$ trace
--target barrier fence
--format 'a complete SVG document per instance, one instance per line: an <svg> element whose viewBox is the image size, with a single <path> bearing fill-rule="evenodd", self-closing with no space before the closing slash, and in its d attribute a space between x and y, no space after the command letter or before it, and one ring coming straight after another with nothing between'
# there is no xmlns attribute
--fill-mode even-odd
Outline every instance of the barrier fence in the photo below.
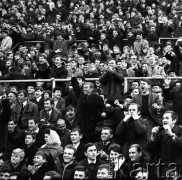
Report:
<svg viewBox="0 0 182 180"><path fill-rule="evenodd" d="M56 82L70 82L71 80L71 78L65 79L58 79L52 78L50 79L35 79L19 80L0 80L0 83L9 83L20 82L18 83L25 82L52 82L52 91L55 86L56 88ZM124 93L128 91L129 83L130 81L135 80L149 79L149 80L153 79L152 80L156 79L157 80L164 79L164 77L124 77ZM99 80L99 78L86 78L85 81L89 81L93 82L94 80L94 82ZM169 79L182 80L182 77L168 77Z"/></svg>

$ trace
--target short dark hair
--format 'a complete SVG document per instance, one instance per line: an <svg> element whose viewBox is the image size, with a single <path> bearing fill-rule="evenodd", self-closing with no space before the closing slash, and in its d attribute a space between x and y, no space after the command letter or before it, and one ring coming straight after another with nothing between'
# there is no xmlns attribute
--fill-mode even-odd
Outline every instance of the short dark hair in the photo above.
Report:
<svg viewBox="0 0 182 180"><path fill-rule="evenodd" d="M35 91L40 90L40 91L44 91L45 90L41 87L37 87L36 86Z"/></svg>
<svg viewBox="0 0 182 180"><path fill-rule="evenodd" d="M97 148L95 144L90 142L91 143L87 143L84 148L84 151L87 152L88 148L94 146Z"/></svg>
<svg viewBox="0 0 182 180"><path fill-rule="evenodd" d="M142 80L143 81L147 83L149 85L151 85L151 81L148 79L141 79L140 82L140 84Z"/></svg>
<svg viewBox="0 0 182 180"><path fill-rule="evenodd" d="M143 152L143 151L142 147L138 144L132 144L129 149L133 148L133 147L137 149L137 152Z"/></svg>
<svg viewBox="0 0 182 180"><path fill-rule="evenodd" d="M41 120L37 117L30 117L28 120L28 121L32 120L36 123L34 124L38 124L40 121Z"/></svg>
<svg viewBox="0 0 182 180"><path fill-rule="evenodd" d="M111 135L112 133L113 135L112 129L108 127L103 127L101 131L102 132L104 130L109 130Z"/></svg>
<svg viewBox="0 0 182 180"><path fill-rule="evenodd" d="M80 129L81 128L75 127L77 128L72 129L70 133L71 135L71 133L76 131L80 134L78 135L82 135L82 133Z"/></svg>
<svg viewBox="0 0 182 180"><path fill-rule="evenodd" d="M85 177L88 177L88 169L84 166L79 165L78 167L77 165L74 172L75 174L75 171L81 171L85 173Z"/></svg>
<svg viewBox="0 0 182 180"><path fill-rule="evenodd" d="M43 102L50 101L51 105L55 104L54 103L54 100L51 98L47 98L43 100L45 101Z"/></svg>
<svg viewBox="0 0 182 180"><path fill-rule="evenodd" d="M25 134L25 138L27 135L31 135L33 139L36 139L36 133L31 131L27 131Z"/></svg>
<svg viewBox="0 0 182 180"><path fill-rule="evenodd" d="M62 92L62 89L59 87L55 87L54 89L53 87L53 92L54 94L57 90L58 91Z"/></svg>
<svg viewBox="0 0 182 180"><path fill-rule="evenodd" d="M108 149L109 153L110 153L112 149L114 152L118 152L120 155L122 153L122 149L120 145L115 143L114 143L110 145Z"/></svg>
<svg viewBox="0 0 182 180"><path fill-rule="evenodd" d="M42 151L37 151L39 152L36 152L35 156L42 156L42 158L46 160L46 156L45 155Z"/></svg>
<svg viewBox="0 0 182 180"><path fill-rule="evenodd" d="M26 90L20 90L18 93L18 94L23 93L25 97L28 97L28 94Z"/></svg>
<svg viewBox="0 0 182 180"><path fill-rule="evenodd" d="M165 111L164 114L168 113L171 114L172 120L176 119L176 122L178 122L178 115L175 111L171 111L169 110L170 111Z"/></svg>

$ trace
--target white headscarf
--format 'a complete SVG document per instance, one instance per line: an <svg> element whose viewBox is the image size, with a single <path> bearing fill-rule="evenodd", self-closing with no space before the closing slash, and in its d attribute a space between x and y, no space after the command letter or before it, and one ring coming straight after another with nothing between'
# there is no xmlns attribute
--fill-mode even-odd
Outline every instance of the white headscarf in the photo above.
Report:
<svg viewBox="0 0 182 180"><path fill-rule="evenodd" d="M61 145L60 137L59 136L56 131L50 129L50 138L51 140L50 144L57 144Z"/></svg>

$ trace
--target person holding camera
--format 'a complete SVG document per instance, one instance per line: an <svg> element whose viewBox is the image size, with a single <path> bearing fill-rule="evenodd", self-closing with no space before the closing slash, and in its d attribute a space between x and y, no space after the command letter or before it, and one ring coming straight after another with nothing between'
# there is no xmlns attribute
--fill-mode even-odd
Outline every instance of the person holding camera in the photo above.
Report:
<svg viewBox="0 0 182 180"><path fill-rule="evenodd" d="M174 165L177 169L182 167L181 157L182 159L182 154L181 150L182 146L182 126L178 125L178 116L176 112L172 111L167 111L163 114L162 125L157 127L157 126L152 129L151 137L148 143L148 147L147 148L149 152L151 155L151 159L158 163L164 163L164 164L161 168L161 175L165 175L167 171L168 170L174 168ZM171 163L174 163L172 168Z"/></svg>

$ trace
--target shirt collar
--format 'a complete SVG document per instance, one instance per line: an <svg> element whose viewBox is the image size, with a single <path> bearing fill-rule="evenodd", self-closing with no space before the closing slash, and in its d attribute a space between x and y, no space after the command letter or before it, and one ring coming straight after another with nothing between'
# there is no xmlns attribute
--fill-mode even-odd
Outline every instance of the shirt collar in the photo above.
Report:
<svg viewBox="0 0 182 180"><path fill-rule="evenodd" d="M41 96L35 99L38 101L39 102L41 98Z"/></svg>
<svg viewBox="0 0 182 180"><path fill-rule="evenodd" d="M73 144L73 146L76 150L80 144L80 142L76 143L78 144Z"/></svg>
<svg viewBox="0 0 182 180"><path fill-rule="evenodd" d="M39 128L38 128L33 132L38 133L39 132Z"/></svg>
<svg viewBox="0 0 182 180"><path fill-rule="evenodd" d="M88 164L94 163L95 165L96 163L96 159L93 161L92 161L88 159Z"/></svg>
<svg viewBox="0 0 182 180"><path fill-rule="evenodd" d="M27 100L23 102L23 106L24 108L27 104Z"/></svg>

